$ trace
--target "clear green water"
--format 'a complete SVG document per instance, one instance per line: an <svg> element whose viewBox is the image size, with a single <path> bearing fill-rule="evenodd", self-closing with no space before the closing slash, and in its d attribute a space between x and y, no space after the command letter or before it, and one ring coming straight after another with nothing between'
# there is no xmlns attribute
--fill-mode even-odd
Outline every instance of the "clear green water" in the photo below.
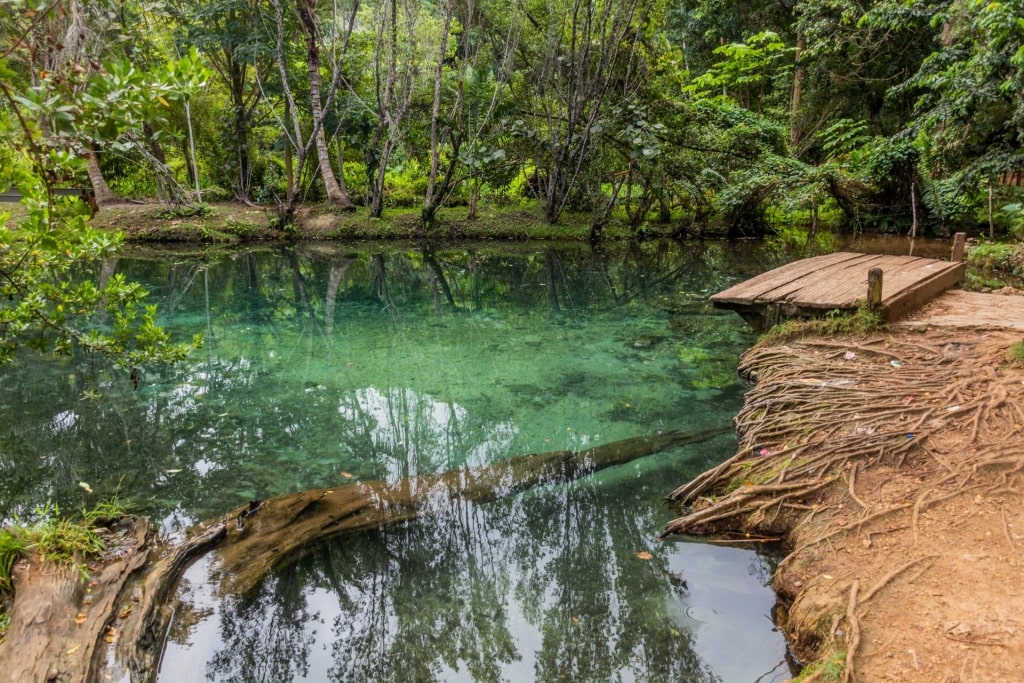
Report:
<svg viewBox="0 0 1024 683"><path fill-rule="evenodd" d="M121 259L117 269L147 284L175 334L205 333L205 347L186 365L145 371L138 389L97 357L30 360L1 371L0 517L24 513L42 500L77 506L118 493L170 533L252 499L351 481L410 476L485 464L523 453L582 447L666 429L701 429L729 424L743 397L734 369L739 355L754 340L737 316L711 310L706 296L766 267L739 246L656 243L596 253L581 246L460 247L428 252L414 247L299 245L194 256L164 252ZM770 561L748 551L680 541L652 541L673 513L662 497L679 483L734 453L735 439L727 435L597 473L577 482L533 490L490 504L461 503L432 517L333 542L270 577L250 594L221 601L210 595L201 562L188 575L162 664L161 681L781 681L789 677L782 637L771 628ZM654 554L650 562L634 557L643 549Z"/></svg>

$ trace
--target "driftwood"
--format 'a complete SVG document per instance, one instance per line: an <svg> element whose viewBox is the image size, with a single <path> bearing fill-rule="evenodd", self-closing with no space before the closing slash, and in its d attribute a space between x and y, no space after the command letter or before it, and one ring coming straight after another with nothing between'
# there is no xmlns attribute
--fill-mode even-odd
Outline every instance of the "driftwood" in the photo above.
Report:
<svg viewBox="0 0 1024 683"><path fill-rule="evenodd" d="M342 534L362 531L426 515L459 501L486 502L538 485L565 482L611 466L687 444L702 441L731 429L722 428L693 432L674 431L623 440L576 452L567 450L519 456L488 466L404 479L396 482L376 481L306 491L253 502L222 517L191 528L179 542L171 543L154 538L145 519L131 517L120 520L109 529L107 558L90 569L89 583L68 568L26 560L17 567L14 577L15 603L6 641L0 645L1 680L80 682L130 679L135 683L154 680L172 606L172 589L188 565L199 555L214 552L212 581L220 595L239 594L253 587L268 571L294 561L317 544Z"/></svg>

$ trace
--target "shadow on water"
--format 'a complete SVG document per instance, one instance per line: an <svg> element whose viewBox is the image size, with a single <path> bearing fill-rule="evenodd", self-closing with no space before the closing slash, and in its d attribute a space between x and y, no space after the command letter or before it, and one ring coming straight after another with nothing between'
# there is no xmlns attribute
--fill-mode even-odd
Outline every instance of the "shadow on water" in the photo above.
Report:
<svg viewBox="0 0 1024 683"><path fill-rule="evenodd" d="M138 391L104 360L89 356L20 363L2 370L4 423L0 428L0 517L22 514L49 498L71 508L117 493L172 533L252 499L373 479L389 480L493 463L518 454L571 449L672 429L698 430L729 424L743 400L735 362L754 339L737 316L710 309L708 295L776 264L753 245L656 243L593 250L576 245L465 246L428 249L415 245L279 245L205 254L141 253L105 266L146 283L175 335L203 332L207 342L195 357L175 368L147 368ZM264 681L783 681L784 640L771 626L770 560L748 551L652 539L673 514L661 499L673 486L733 454L735 439L723 436L606 470L577 482L536 489L488 504L457 503L433 516L331 543L269 576L251 593L222 600L210 594L204 562L188 571L164 658L161 680Z"/></svg>

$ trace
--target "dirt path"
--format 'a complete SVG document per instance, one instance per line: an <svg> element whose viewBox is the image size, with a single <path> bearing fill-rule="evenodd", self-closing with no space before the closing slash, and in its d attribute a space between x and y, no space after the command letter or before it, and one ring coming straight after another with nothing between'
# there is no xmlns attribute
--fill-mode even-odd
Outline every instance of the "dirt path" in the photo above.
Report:
<svg viewBox="0 0 1024 683"><path fill-rule="evenodd" d="M777 571L774 588L790 606L782 624L800 658L818 664L806 671L800 681L898 681L909 683L1024 681L1024 369L1007 360L1007 348L1021 340L1021 331L919 325L868 338L807 338L751 349L740 368L758 380L737 420L742 436L737 456L674 494L692 510L675 523L675 531L743 530L786 535L794 550Z"/></svg>

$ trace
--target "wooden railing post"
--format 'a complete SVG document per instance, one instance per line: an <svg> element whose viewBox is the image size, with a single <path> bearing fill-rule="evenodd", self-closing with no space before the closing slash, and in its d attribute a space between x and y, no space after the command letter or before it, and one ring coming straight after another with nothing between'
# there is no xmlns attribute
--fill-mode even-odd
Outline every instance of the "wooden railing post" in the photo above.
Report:
<svg viewBox="0 0 1024 683"><path fill-rule="evenodd" d="M877 309L881 307L882 295L883 273L882 268L871 268L868 272L868 281L867 304L870 309Z"/></svg>
<svg viewBox="0 0 1024 683"><path fill-rule="evenodd" d="M965 247L966 233L962 232L956 232L954 238L951 259L952 262L963 262L965 259Z"/></svg>

